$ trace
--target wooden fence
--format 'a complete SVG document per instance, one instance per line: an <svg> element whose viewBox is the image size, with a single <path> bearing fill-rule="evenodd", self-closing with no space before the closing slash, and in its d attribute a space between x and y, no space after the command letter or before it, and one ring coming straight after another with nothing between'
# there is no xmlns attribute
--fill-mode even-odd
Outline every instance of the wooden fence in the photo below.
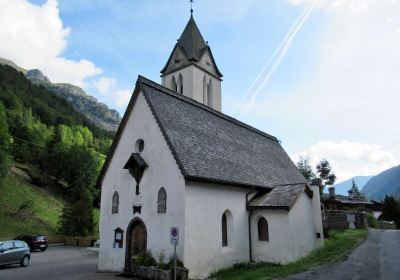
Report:
<svg viewBox="0 0 400 280"><path fill-rule="evenodd" d="M83 246L88 247L92 246L95 241L94 237L89 236L87 237L78 236L74 237L73 236L57 235L49 235L51 236L46 236L49 244L61 244L73 246ZM8 240L15 239L13 238L6 238L0 237L0 241Z"/></svg>

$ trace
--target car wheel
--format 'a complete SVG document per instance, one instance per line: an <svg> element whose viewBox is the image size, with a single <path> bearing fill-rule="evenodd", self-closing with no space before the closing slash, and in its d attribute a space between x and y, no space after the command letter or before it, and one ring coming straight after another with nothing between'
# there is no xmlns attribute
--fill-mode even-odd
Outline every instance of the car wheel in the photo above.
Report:
<svg viewBox="0 0 400 280"><path fill-rule="evenodd" d="M47 247L46 248L42 248L39 250L43 251L41 252L46 251Z"/></svg>
<svg viewBox="0 0 400 280"><path fill-rule="evenodd" d="M30 261L30 257L27 255L25 256L24 256L20 263L21 268L22 267L26 267L28 266Z"/></svg>

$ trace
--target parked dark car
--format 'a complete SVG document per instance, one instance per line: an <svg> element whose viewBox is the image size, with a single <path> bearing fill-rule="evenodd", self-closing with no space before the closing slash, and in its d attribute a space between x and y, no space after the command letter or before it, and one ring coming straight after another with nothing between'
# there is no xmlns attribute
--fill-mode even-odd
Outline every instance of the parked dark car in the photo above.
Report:
<svg viewBox="0 0 400 280"><path fill-rule="evenodd" d="M0 265L18 264L22 267L28 266L30 261L30 252L28 244L23 241L17 240L11 240L7 241L0 241Z"/></svg>
<svg viewBox="0 0 400 280"><path fill-rule="evenodd" d="M33 251L37 249L43 251L44 251L47 249L48 245L47 237L43 235L23 235L15 238L13 239L16 240L21 240L26 242L29 246L31 251Z"/></svg>

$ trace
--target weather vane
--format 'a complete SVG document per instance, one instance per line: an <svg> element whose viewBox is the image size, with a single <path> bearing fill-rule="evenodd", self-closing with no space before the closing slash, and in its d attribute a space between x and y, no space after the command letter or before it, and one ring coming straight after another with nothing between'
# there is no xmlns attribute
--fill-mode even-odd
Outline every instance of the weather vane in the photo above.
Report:
<svg viewBox="0 0 400 280"><path fill-rule="evenodd" d="M193 13L193 7L192 6L194 2L194 0L189 0L191 8L190 11L192 15Z"/></svg>

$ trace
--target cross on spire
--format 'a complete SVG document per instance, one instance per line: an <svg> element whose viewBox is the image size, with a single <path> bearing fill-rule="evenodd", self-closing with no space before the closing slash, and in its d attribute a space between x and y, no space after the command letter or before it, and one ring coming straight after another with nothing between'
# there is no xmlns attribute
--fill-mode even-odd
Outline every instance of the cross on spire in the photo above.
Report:
<svg viewBox="0 0 400 280"><path fill-rule="evenodd" d="M194 2L194 0L189 0L191 8L190 11L192 15L193 13L193 6L192 6Z"/></svg>

